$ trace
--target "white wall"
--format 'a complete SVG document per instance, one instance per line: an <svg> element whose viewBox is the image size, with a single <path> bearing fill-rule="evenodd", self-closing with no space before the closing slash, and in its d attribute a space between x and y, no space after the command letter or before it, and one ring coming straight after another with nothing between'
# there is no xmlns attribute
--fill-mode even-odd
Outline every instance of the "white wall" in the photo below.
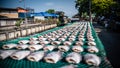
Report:
<svg viewBox="0 0 120 68"><path fill-rule="evenodd" d="M34 19L45 20L44 16L35 16Z"/></svg>
<svg viewBox="0 0 120 68"><path fill-rule="evenodd" d="M0 20L0 26L6 26L6 21L4 20Z"/></svg>
<svg viewBox="0 0 120 68"><path fill-rule="evenodd" d="M16 21L17 20L0 20L0 26L4 26L11 25L15 25Z"/></svg>

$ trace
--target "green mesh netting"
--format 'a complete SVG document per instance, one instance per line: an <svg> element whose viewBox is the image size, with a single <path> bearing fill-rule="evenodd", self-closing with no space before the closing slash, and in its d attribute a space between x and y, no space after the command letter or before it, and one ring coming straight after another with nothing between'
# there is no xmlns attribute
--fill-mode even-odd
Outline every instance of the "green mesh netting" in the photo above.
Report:
<svg viewBox="0 0 120 68"><path fill-rule="evenodd" d="M65 57L68 53L72 52L72 50L68 50L70 51L64 53L63 55L63 59L59 61L55 64L47 63L43 60L41 60L38 62L33 62L26 59L27 58L20 60L14 60L9 57L8 58L4 60L0 60L0 68L60 68L61 66L70 65L70 64L66 62L64 58L65 58ZM96 33L91 23L92 30L92 34L94 38L98 48L100 51L97 53L96 53L102 60L102 61L99 67L96 67L88 65L82 60L79 64L73 64L78 66L76 67L78 68L112 68L111 64L109 62L106 58L106 53L104 49L104 47L100 40L96 34ZM0 42L0 49L3 49L1 48L3 44L10 43L16 43L20 40L26 40L30 38L32 36L37 37L41 35L46 34L53 31L58 30L64 27L57 27L43 32L37 33L37 34L25 37L23 37L11 40L5 41ZM84 49L87 47L86 42L85 40L84 42L85 44L83 46ZM84 51L80 54L83 55L87 53L89 52L86 51ZM68 24L71 25L73 24ZM66 26L68 26L67 24Z"/></svg>

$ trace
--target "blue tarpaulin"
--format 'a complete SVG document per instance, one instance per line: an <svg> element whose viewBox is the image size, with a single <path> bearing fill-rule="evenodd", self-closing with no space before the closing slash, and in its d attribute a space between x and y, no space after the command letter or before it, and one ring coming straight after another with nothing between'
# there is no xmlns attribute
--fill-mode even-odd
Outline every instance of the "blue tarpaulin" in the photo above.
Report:
<svg viewBox="0 0 120 68"><path fill-rule="evenodd" d="M40 13L31 13L30 16L44 16Z"/></svg>
<svg viewBox="0 0 120 68"><path fill-rule="evenodd" d="M32 14L28 13L19 13L19 18L25 18L25 14L26 16L27 17L32 17L30 15Z"/></svg>
<svg viewBox="0 0 120 68"><path fill-rule="evenodd" d="M40 12L38 13L31 13L30 17L31 16L39 16L52 17L58 17L58 15L56 14L52 14L45 12Z"/></svg>

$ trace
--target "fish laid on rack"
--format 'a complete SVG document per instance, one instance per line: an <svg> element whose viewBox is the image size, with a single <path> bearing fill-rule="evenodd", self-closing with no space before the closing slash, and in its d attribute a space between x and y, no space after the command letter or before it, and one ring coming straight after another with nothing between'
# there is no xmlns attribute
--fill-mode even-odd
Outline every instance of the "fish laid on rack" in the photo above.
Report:
<svg viewBox="0 0 120 68"><path fill-rule="evenodd" d="M72 42L73 41L75 41L75 38L69 38L68 40Z"/></svg>
<svg viewBox="0 0 120 68"><path fill-rule="evenodd" d="M71 47L67 46L61 45L63 46L58 46L58 49L61 51L67 52L70 48Z"/></svg>
<svg viewBox="0 0 120 68"><path fill-rule="evenodd" d="M46 40L51 41L55 41L57 39L55 38L49 38Z"/></svg>
<svg viewBox="0 0 120 68"><path fill-rule="evenodd" d="M17 46L17 44L11 43L10 44L6 44L1 47L4 49L11 49Z"/></svg>
<svg viewBox="0 0 120 68"><path fill-rule="evenodd" d="M38 62L39 61L44 57L45 53L44 51L38 51L36 52L31 53L28 57L27 55L27 58L28 60Z"/></svg>
<svg viewBox="0 0 120 68"><path fill-rule="evenodd" d="M69 63L80 63L81 59L82 61L82 57L79 53L73 52L71 53L69 53L66 57L66 61Z"/></svg>
<svg viewBox="0 0 120 68"><path fill-rule="evenodd" d="M31 37L30 40L31 41L35 41L39 39L35 37Z"/></svg>
<svg viewBox="0 0 120 68"><path fill-rule="evenodd" d="M98 53L99 51L97 47L95 46L88 46L87 49L88 52L94 53Z"/></svg>
<svg viewBox="0 0 120 68"><path fill-rule="evenodd" d="M62 42L58 41L54 41L50 43L53 45L58 45Z"/></svg>
<svg viewBox="0 0 120 68"><path fill-rule="evenodd" d="M95 41L95 39L93 38L88 38L88 41Z"/></svg>
<svg viewBox="0 0 120 68"><path fill-rule="evenodd" d="M24 44L28 44L29 42L29 40L20 40L18 43L22 45Z"/></svg>
<svg viewBox="0 0 120 68"><path fill-rule="evenodd" d="M67 45L68 45L68 46L72 44L72 42L68 41L66 41L62 44Z"/></svg>
<svg viewBox="0 0 120 68"><path fill-rule="evenodd" d="M39 41L43 41L47 40L47 38L39 37Z"/></svg>
<svg viewBox="0 0 120 68"><path fill-rule="evenodd" d="M29 45L28 45L22 44L24 45L19 45L15 47L18 49L24 49L28 48Z"/></svg>
<svg viewBox="0 0 120 68"><path fill-rule="evenodd" d="M0 59L5 59L18 50L1 50L0 55Z"/></svg>
<svg viewBox="0 0 120 68"><path fill-rule="evenodd" d="M50 43L49 41L40 41L41 46L42 45L46 45Z"/></svg>
<svg viewBox="0 0 120 68"><path fill-rule="evenodd" d="M66 65L59 68L78 68L78 66L77 65L69 64L71 65Z"/></svg>
<svg viewBox="0 0 120 68"><path fill-rule="evenodd" d="M88 41L88 45L91 46L96 46L96 43L92 41Z"/></svg>
<svg viewBox="0 0 120 68"><path fill-rule="evenodd" d="M76 41L76 43L74 44L81 46L84 44L83 41Z"/></svg>
<svg viewBox="0 0 120 68"><path fill-rule="evenodd" d="M41 49L45 46L41 45L31 45L27 48L31 51L36 51Z"/></svg>
<svg viewBox="0 0 120 68"><path fill-rule="evenodd" d="M86 39L82 38L78 38L79 41L84 41Z"/></svg>
<svg viewBox="0 0 120 68"><path fill-rule="evenodd" d="M49 63L56 63L60 60L62 59L62 52L57 51L59 52L52 52L47 54L44 58L45 61Z"/></svg>
<svg viewBox="0 0 120 68"><path fill-rule="evenodd" d="M41 42L39 41L29 41L30 46L31 45L35 44L39 44Z"/></svg>
<svg viewBox="0 0 120 68"><path fill-rule="evenodd" d="M65 38L58 38L59 41L65 41Z"/></svg>
<svg viewBox="0 0 120 68"><path fill-rule="evenodd" d="M84 54L84 59L87 64L90 65L99 66L99 65L101 62L101 60L97 55L93 54L86 54L85 56Z"/></svg>
<svg viewBox="0 0 120 68"><path fill-rule="evenodd" d="M74 52L83 52L84 48L83 50L83 47L79 46L73 46L72 49Z"/></svg>
<svg viewBox="0 0 120 68"><path fill-rule="evenodd" d="M22 51L18 51L14 53L10 56L11 58L16 60L20 60L24 58L30 54L30 51L24 50Z"/></svg>
<svg viewBox="0 0 120 68"><path fill-rule="evenodd" d="M54 45L50 45L46 46L42 49L45 51L51 51L55 49L57 47Z"/></svg>

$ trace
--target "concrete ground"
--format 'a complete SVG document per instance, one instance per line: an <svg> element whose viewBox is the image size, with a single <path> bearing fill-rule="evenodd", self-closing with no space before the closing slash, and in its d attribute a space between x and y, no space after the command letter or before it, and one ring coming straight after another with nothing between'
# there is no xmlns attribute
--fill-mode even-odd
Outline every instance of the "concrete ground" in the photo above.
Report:
<svg viewBox="0 0 120 68"><path fill-rule="evenodd" d="M99 25L95 23L93 23L93 25L99 37L105 48L107 55L108 60L109 60L114 68L120 68L120 33L113 32L111 31L107 31L104 27Z"/></svg>

